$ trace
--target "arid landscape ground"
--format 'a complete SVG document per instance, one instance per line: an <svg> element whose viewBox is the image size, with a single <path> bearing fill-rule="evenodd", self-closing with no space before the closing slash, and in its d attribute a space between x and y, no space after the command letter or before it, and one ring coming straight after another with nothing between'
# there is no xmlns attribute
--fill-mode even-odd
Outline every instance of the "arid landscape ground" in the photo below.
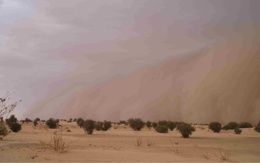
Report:
<svg viewBox="0 0 260 163"><path fill-rule="evenodd" d="M123 125L113 125L111 129L107 131L96 131L91 135L85 134L84 130L74 122L69 123L62 120L60 129L49 129L44 126L44 122L35 128L32 123L23 123L21 132L15 133L11 133L0 142L0 154L1 162L14 162L18 161L23 162L87 162L91 161L104 162L177 162L260 162L260 134L255 132L253 128L242 129L242 135L235 135L232 130L222 131L219 133L214 133L208 129L208 125L195 125L196 130L189 139L182 138L176 129L164 134L158 133L153 129L144 128L140 131L134 131L129 126ZM59 133L62 127L62 137L68 148L68 150L61 153L50 149L39 142L44 142L48 144L55 132Z"/></svg>

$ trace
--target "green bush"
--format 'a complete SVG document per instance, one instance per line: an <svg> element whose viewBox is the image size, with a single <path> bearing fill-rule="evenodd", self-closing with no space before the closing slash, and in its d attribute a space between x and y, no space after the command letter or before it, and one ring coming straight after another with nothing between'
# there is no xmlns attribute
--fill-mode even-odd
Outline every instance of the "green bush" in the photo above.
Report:
<svg viewBox="0 0 260 163"><path fill-rule="evenodd" d="M167 124L168 129L172 131L173 131L174 128L176 128L176 123L171 121L168 121Z"/></svg>
<svg viewBox="0 0 260 163"><path fill-rule="evenodd" d="M39 124L37 123L41 120L38 118L37 118L33 121L33 125L36 126Z"/></svg>
<svg viewBox="0 0 260 163"><path fill-rule="evenodd" d="M167 123L169 123L165 120L161 120L163 121L159 121L158 124L159 125L164 126L162 125L167 126Z"/></svg>
<svg viewBox="0 0 260 163"><path fill-rule="evenodd" d="M237 126L240 128L252 128L253 127L251 123L247 122L242 122Z"/></svg>
<svg viewBox="0 0 260 163"><path fill-rule="evenodd" d="M129 123L130 127L136 131L140 131L144 126L144 122L139 118L132 118L128 120L128 125Z"/></svg>
<svg viewBox="0 0 260 163"><path fill-rule="evenodd" d="M111 122L109 121L104 121L102 130L105 131L106 131L112 127Z"/></svg>
<svg viewBox="0 0 260 163"><path fill-rule="evenodd" d="M168 133L168 127L164 125L159 125L154 129L159 133Z"/></svg>
<svg viewBox="0 0 260 163"><path fill-rule="evenodd" d="M221 130L221 124L218 122L211 122L209 125L209 129L210 129L215 133L219 133Z"/></svg>
<svg viewBox="0 0 260 163"><path fill-rule="evenodd" d="M46 121L46 125L50 128L53 129L57 128L58 124L57 122L59 122L53 118L50 118L50 119Z"/></svg>
<svg viewBox="0 0 260 163"><path fill-rule="evenodd" d="M19 132L21 130L21 126L18 122L17 124L17 118L13 115L11 115L9 119L6 119L6 122L9 127L11 131L15 132Z"/></svg>
<svg viewBox="0 0 260 163"><path fill-rule="evenodd" d="M78 118L77 121L78 126L81 128L82 128L84 124L84 120L82 118Z"/></svg>
<svg viewBox="0 0 260 163"><path fill-rule="evenodd" d="M225 125L222 129L227 130L233 130L238 127L238 123L234 122L229 122L229 123Z"/></svg>
<svg viewBox="0 0 260 163"><path fill-rule="evenodd" d="M152 122L152 127L155 128L159 125L155 122Z"/></svg>
<svg viewBox="0 0 260 163"><path fill-rule="evenodd" d="M260 121L258 124L254 129L256 132L260 132Z"/></svg>
<svg viewBox="0 0 260 163"><path fill-rule="evenodd" d="M234 133L237 134L241 134L242 132L242 130L238 127L237 126L234 130Z"/></svg>
<svg viewBox="0 0 260 163"><path fill-rule="evenodd" d="M12 130L11 131L15 132L19 132L21 129L21 124L20 124L16 122L14 123L10 123L12 124L8 127Z"/></svg>
<svg viewBox="0 0 260 163"><path fill-rule="evenodd" d="M182 123L178 123L177 126L177 130L181 133L183 138L189 138L189 137L192 133L193 132L195 131L195 128L190 125L192 124L188 124L183 122Z"/></svg>
<svg viewBox="0 0 260 163"><path fill-rule="evenodd" d="M149 121L147 121L146 124L147 128L151 129L150 128L152 127L152 123Z"/></svg>
<svg viewBox="0 0 260 163"><path fill-rule="evenodd" d="M99 131L102 130L103 126L103 122L98 121L98 122L95 123L95 130Z"/></svg>
<svg viewBox="0 0 260 163"><path fill-rule="evenodd" d="M85 121L84 120L84 124L83 127L86 133L88 134L92 134L95 128L95 121L94 121L90 119Z"/></svg>

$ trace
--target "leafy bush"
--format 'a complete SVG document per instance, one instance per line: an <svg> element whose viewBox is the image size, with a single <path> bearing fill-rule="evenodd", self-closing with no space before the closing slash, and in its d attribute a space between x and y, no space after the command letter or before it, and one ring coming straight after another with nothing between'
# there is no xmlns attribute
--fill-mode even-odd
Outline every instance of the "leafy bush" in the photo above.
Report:
<svg viewBox="0 0 260 163"><path fill-rule="evenodd" d="M85 121L84 120L84 124L83 127L85 131L86 132L88 133L86 134L92 134L94 130L95 126L95 121L94 121L90 119Z"/></svg>
<svg viewBox="0 0 260 163"><path fill-rule="evenodd" d="M13 115L11 115L9 119L6 119L6 122L9 127L11 130L11 131L15 132L19 132L21 130L21 126L18 122L17 124L17 118Z"/></svg>
<svg viewBox="0 0 260 163"><path fill-rule="evenodd" d="M163 121L159 121L158 124L159 125L160 125L163 126L161 125L167 126L167 121L165 120L161 120Z"/></svg>
<svg viewBox="0 0 260 163"><path fill-rule="evenodd" d="M122 124L127 125L127 122L123 120L121 120L120 119L119 124Z"/></svg>
<svg viewBox="0 0 260 163"><path fill-rule="evenodd" d="M149 121L147 121L146 124L147 128L151 129L150 128L152 127L152 123Z"/></svg>
<svg viewBox="0 0 260 163"><path fill-rule="evenodd" d="M84 124L84 120L82 118L78 118L77 121L78 126L81 128L82 128Z"/></svg>
<svg viewBox="0 0 260 163"><path fill-rule="evenodd" d="M234 122L229 122L229 123L225 125L222 129L227 130L231 130L232 129L233 130L238 127L238 123Z"/></svg>
<svg viewBox="0 0 260 163"><path fill-rule="evenodd" d="M140 131L144 126L144 122L139 118L134 118L136 119L132 118L128 120L128 125L129 123L130 127L136 131Z"/></svg>
<svg viewBox="0 0 260 163"><path fill-rule="evenodd" d="M112 126L110 121L104 121L103 125L104 123L102 130L105 131L106 131L112 127L110 126Z"/></svg>
<svg viewBox="0 0 260 163"><path fill-rule="evenodd" d="M103 122L98 121L98 122L95 123L95 128L98 132L99 131L103 129Z"/></svg>
<svg viewBox="0 0 260 163"><path fill-rule="evenodd" d="M183 138L189 138L189 137L192 133L193 132L195 131L195 128L190 125L192 124L188 124L183 122L182 123L178 123L177 126L177 130L181 133Z"/></svg>
<svg viewBox="0 0 260 163"><path fill-rule="evenodd" d="M211 122L209 125L209 129L210 129L215 133L219 133L221 130L221 124L218 122Z"/></svg>
<svg viewBox="0 0 260 163"><path fill-rule="evenodd" d="M242 130L238 127L237 126L234 130L235 134L241 134L242 132Z"/></svg>
<svg viewBox="0 0 260 163"><path fill-rule="evenodd" d="M33 125L36 126L39 124L37 123L41 120L38 118L37 118L33 121Z"/></svg>
<svg viewBox="0 0 260 163"><path fill-rule="evenodd" d="M256 132L260 132L260 121L258 124L254 129Z"/></svg>
<svg viewBox="0 0 260 163"><path fill-rule="evenodd" d="M152 122L152 127L155 128L159 125L155 122Z"/></svg>
<svg viewBox="0 0 260 163"><path fill-rule="evenodd" d="M242 122L237 126L240 128L252 128L253 127L251 123L247 122Z"/></svg>
<svg viewBox="0 0 260 163"><path fill-rule="evenodd" d="M154 129L159 133L168 133L168 127L164 125L159 125Z"/></svg>
<svg viewBox="0 0 260 163"><path fill-rule="evenodd" d="M168 121L167 124L168 129L172 131L175 127L176 129L176 123L171 121Z"/></svg>
<svg viewBox="0 0 260 163"><path fill-rule="evenodd" d="M23 121L27 123L32 122L32 120L28 118L27 118Z"/></svg>
<svg viewBox="0 0 260 163"><path fill-rule="evenodd" d="M50 119L46 121L46 125L50 128L53 129L57 128L58 124L57 121L58 123L58 121L52 118L50 118Z"/></svg>

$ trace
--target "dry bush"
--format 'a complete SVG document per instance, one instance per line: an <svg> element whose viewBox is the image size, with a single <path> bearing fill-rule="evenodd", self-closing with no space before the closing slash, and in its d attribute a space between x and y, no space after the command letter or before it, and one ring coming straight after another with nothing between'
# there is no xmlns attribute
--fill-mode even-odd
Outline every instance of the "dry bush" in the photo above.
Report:
<svg viewBox="0 0 260 163"><path fill-rule="evenodd" d="M62 128L59 134L56 130L54 133L51 137L49 142L40 141L41 145L45 148L53 150L61 153L64 152L68 151L69 147L69 143L65 143L65 141L63 139L62 132Z"/></svg>
<svg viewBox="0 0 260 163"><path fill-rule="evenodd" d="M222 149L222 151L220 147L218 151L219 151L219 157L221 161L229 161L230 159L230 154L229 150L226 150Z"/></svg>
<svg viewBox="0 0 260 163"><path fill-rule="evenodd" d="M137 138L135 146L136 145L138 147L142 145L142 138Z"/></svg>
<svg viewBox="0 0 260 163"><path fill-rule="evenodd" d="M150 146L148 147L155 145L155 143L154 143L148 139L147 142L147 146Z"/></svg>

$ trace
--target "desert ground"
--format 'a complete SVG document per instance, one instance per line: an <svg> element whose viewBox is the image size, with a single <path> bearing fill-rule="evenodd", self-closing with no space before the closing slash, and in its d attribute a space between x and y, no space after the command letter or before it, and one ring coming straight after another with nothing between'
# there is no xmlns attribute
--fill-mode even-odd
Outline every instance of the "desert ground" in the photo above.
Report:
<svg viewBox="0 0 260 163"><path fill-rule="evenodd" d="M45 127L43 123L35 128L32 123L23 123L21 132L15 133L11 133L0 142L0 161L3 162L88 162L175 162L260 162L260 134L254 131L253 128L243 130L241 135L234 134L232 130L225 131L223 130L219 133L214 133L205 125L195 125L196 130L189 139L182 138L176 129L167 133L158 133L153 129L144 128L140 131L134 131L129 127L125 125L114 125L109 131L96 131L91 135L85 134L84 130L77 126L76 122L69 123L62 120L60 129L49 129ZM57 152L45 146L49 143L55 132L61 134L67 148L64 152Z"/></svg>

